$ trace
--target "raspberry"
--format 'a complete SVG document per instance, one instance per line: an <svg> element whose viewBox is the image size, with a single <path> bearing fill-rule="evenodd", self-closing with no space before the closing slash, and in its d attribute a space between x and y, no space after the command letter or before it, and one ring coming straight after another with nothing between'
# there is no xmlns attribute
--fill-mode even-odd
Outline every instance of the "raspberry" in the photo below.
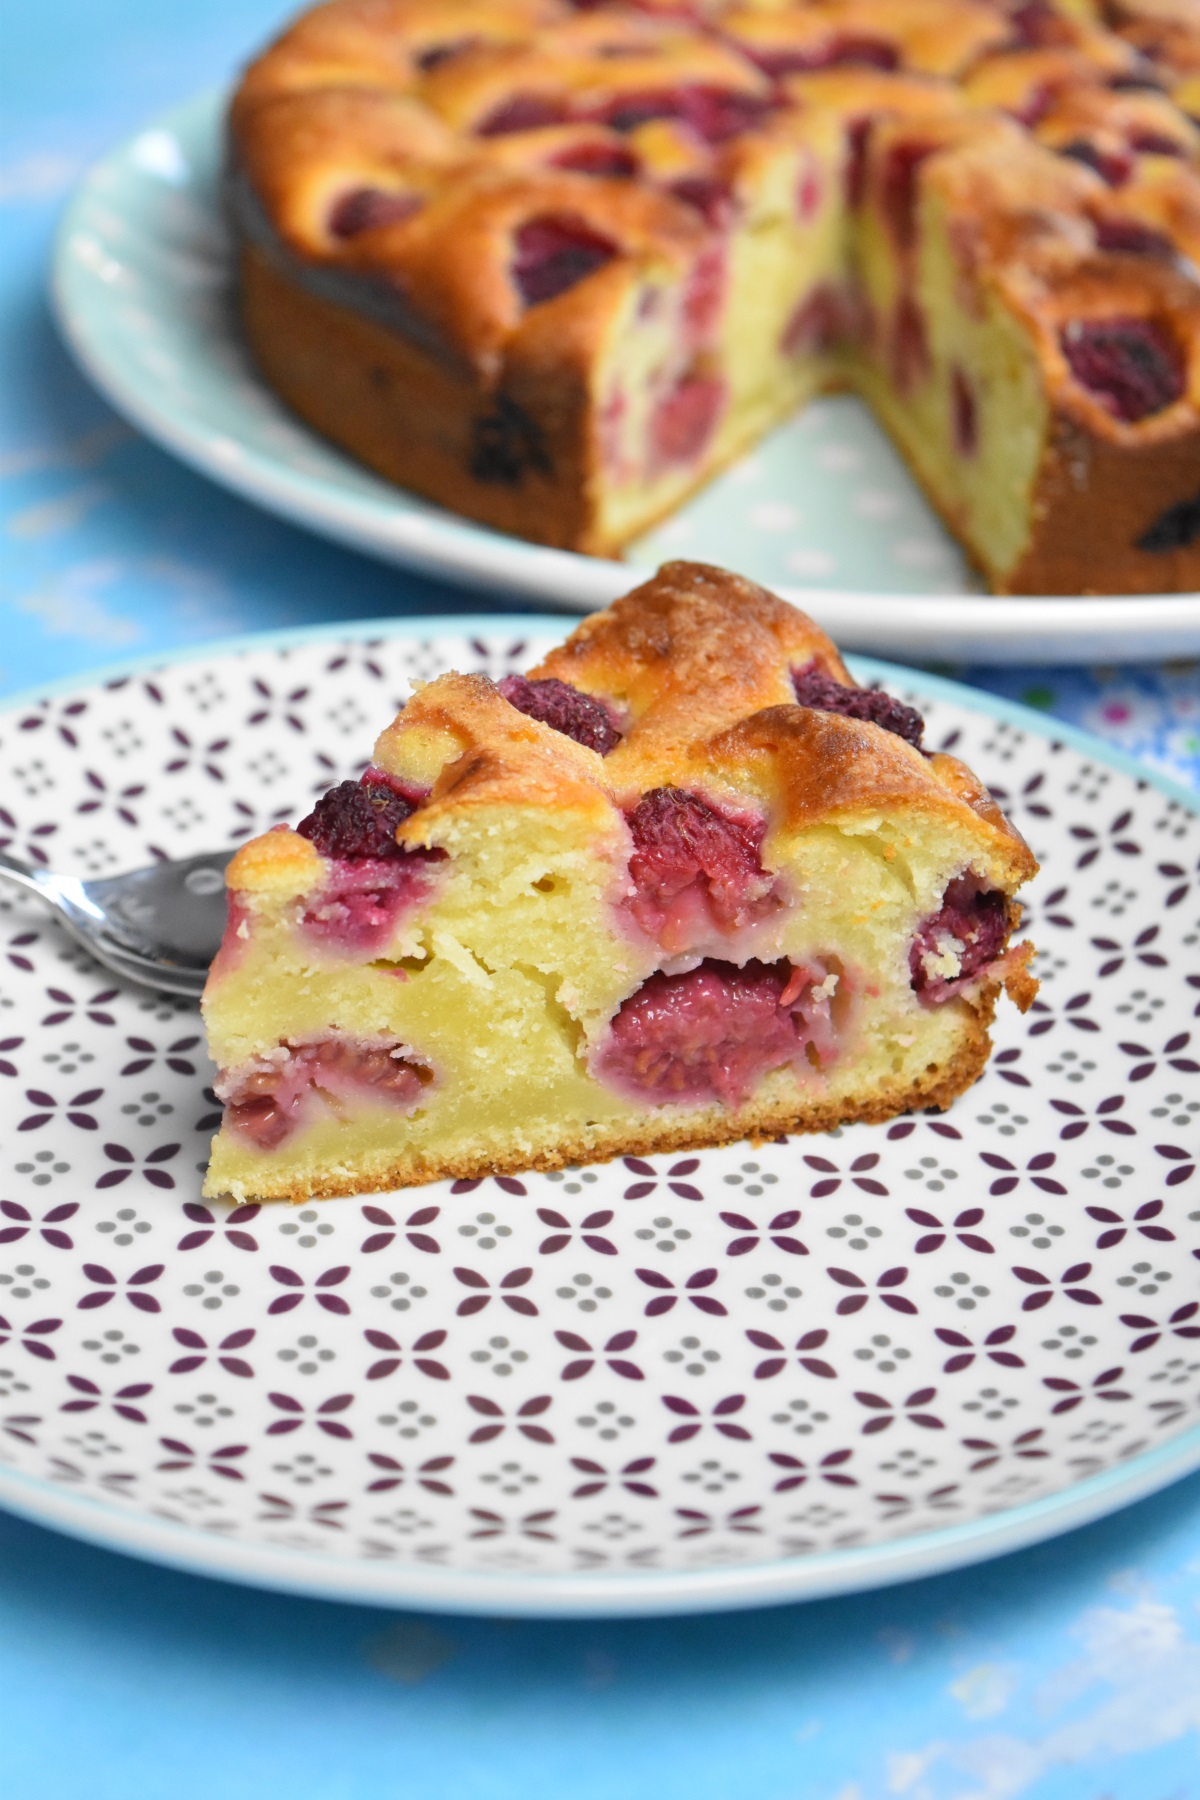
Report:
<svg viewBox="0 0 1200 1800"><path fill-rule="evenodd" d="M280 1046L288 1054L242 1078L234 1088L219 1087L226 1105L226 1122L232 1130L264 1151L278 1146L303 1122L315 1089L325 1096L377 1098L407 1109L414 1105L432 1077L429 1069L398 1054L400 1045L357 1044L331 1037L294 1046Z"/></svg>
<svg viewBox="0 0 1200 1800"><path fill-rule="evenodd" d="M565 122L566 108L562 102L543 95L533 94L518 94L500 105L474 128L478 136L488 137L535 129Z"/></svg>
<svg viewBox="0 0 1200 1800"><path fill-rule="evenodd" d="M780 351L786 356L828 352L851 337L853 332L852 306L846 290L832 281L824 281L816 284L796 307L785 326L780 343Z"/></svg>
<svg viewBox="0 0 1200 1800"><path fill-rule="evenodd" d="M407 854L395 840L395 830L416 809L416 803L384 778L367 774L359 781L344 781L327 792L309 815L295 827L299 834L310 840L323 856L341 860L371 859L378 860L397 859Z"/></svg>
<svg viewBox="0 0 1200 1800"><path fill-rule="evenodd" d="M1104 218L1096 221L1095 234L1097 247L1103 251L1142 255L1171 259L1175 256L1175 247L1168 236L1133 219Z"/></svg>
<svg viewBox="0 0 1200 1800"><path fill-rule="evenodd" d="M924 720L918 711L879 689L866 689L843 686L814 661L792 672L792 681L798 705L872 723L902 738L919 750L922 746Z"/></svg>
<svg viewBox="0 0 1200 1800"><path fill-rule="evenodd" d="M1013 31L1015 43L1024 48L1046 48L1071 45L1071 22L1060 16L1046 0L1027 0L1026 4L1020 5L1009 14L1009 23Z"/></svg>
<svg viewBox="0 0 1200 1800"><path fill-rule="evenodd" d="M845 173L846 198L849 206L856 209L861 205L865 188L868 146L870 141L872 121L869 117L861 117L847 122L846 132L847 154Z"/></svg>
<svg viewBox="0 0 1200 1800"><path fill-rule="evenodd" d="M629 412L629 403L627 392L617 384L600 409L597 424L597 434L600 446L602 460L606 468L616 471L622 470L625 461L624 448L625 430Z"/></svg>
<svg viewBox="0 0 1200 1800"><path fill-rule="evenodd" d="M895 145L887 154L880 180L880 206L898 244L903 249L909 249L915 242L918 195L918 171L921 165L936 149L936 145L918 141Z"/></svg>
<svg viewBox="0 0 1200 1800"><path fill-rule="evenodd" d="M1135 152L1141 154L1175 157L1183 157L1187 155L1186 147L1178 141L1162 133L1150 131L1134 133L1130 138L1130 148Z"/></svg>
<svg viewBox="0 0 1200 1800"><path fill-rule="evenodd" d="M801 223L807 223L814 218L820 206L823 193L823 183L815 161L807 161L803 167L795 188L794 208L797 217Z"/></svg>
<svg viewBox="0 0 1200 1800"><path fill-rule="evenodd" d="M912 294L905 292L898 298L893 315L890 350L892 377L897 390L904 395L911 394L931 373L931 361L924 313Z"/></svg>
<svg viewBox="0 0 1200 1800"><path fill-rule="evenodd" d="M417 849L393 859L360 858L341 861L315 894L309 897L298 921L301 929L318 942L333 944L345 958L363 958L383 954L392 942L400 919L428 900L433 883L431 865L446 859L446 851L439 849Z"/></svg>
<svg viewBox="0 0 1200 1800"><path fill-rule="evenodd" d="M650 420L650 447L652 468L656 471L671 465L691 462L699 458L709 442L724 404L726 393L725 384L716 377L697 373L690 373L680 379L660 400Z"/></svg>
<svg viewBox="0 0 1200 1800"><path fill-rule="evenodd" d="M669 192L700 214L706 223L717 229L723 229L731 222L735 209L734 196L728 184L712 177L702 176L680 177L669 184Z"/></svg>
<svg viewBox="0 0 1200 1800"><path fill-rule="evenodd" d="M329 216L328 227L334 237L348 239L364 231L404 221L421 209L423 202L419 195L391 192L364 186L351 191L336 202Z"/></svg>
<svg viewBox="0 0 1200 1800"><path fill-rule="evenodd" d="M747 51L755 64L775 80L787 75L844 66L868 67L892 72L899 67L899 55L895 46L881 39L872 38L865 34L845 33L831 37L825 43L806 46L767 48Z"/></svg>
<svg viewBox="0 0 1200 1800"><path fill-rule="evenodd" d="M558 679L550 678L531 680L516 673L501 678L497 685L501 695L518 711L549 726L602 756L607 755L620 741L621 736L608 709L603 702Z"/></svg>
<svg viewBox="0 0 1200 1800"><path fill-rule="evenodd" d="M474 422L469 468L472 475L478 481L519 487L528 474L552 475L554 467L542 428L534 418L506 394L496 395L494 410Z"/></svg>
<svg viewBox="0 0 1200 1800"><path fill-rule="evenodd" d="M639 174L640 164L633 152L623 145L592 142L578 145L563 150L549 159L552 167L597 178L632 179Z"/></svg>
<svg viewBox="0 0 1200 1800"><path fill-rule="evenodd" d="M320 943L333 943L345 958L380 956L389 947L403 914L415 911L430 895L430 865L447 857L445 850L413 850L394 863L368 858L346 862L311 898L299 917L300 928Z"/></svg>
<svg viewBox="0 0 1200 1800"><path fill-rule="evenodd" d="M1151 553L1162 553L1184 548L1200 538L1200 493L1169 508L1136 540L1136 548Z"/></svg>
<svg viewBox="0 0 1200 1800"><path fill-rule="evenodd" d="M727 284L727 260L725 248L721 243L711 243L699 255L688 279L682 298L682 320L688 343L694 345L702 344L713 336L723 308Z"/></svg>
<svg viewBox="0 0 1200 1800"><path fill-rule="evenodd" d="M942 1002L983 970L1003 949L1008 933L1008 911L1005 896L997 890L982 889L976 877L964 874L947 885L940 910L922 923L910 950L911 985L916 992L923 993L934 1003ZM961 946L958 975L948 978L931 973L926 959L942 956L947 938Z"/></svg>
<svg viewBox="0 0 1200 1800"><path fill-rule="evenodd" d="M1057 95L1054 84L1047 82L1033 84L1022 104L1009 109L1020 123L1032 130L1042 121L1055 105Z"/></svg>
<svg viewBox="0 0 1200 1800"><path fill-rule="evenodd" d="M377 771L368 771L360 782L345 781L328 792L296 829L337 865L307 902L298 922L314 939L336 943L345 954L371 955L381 952L392 939L400 915L426 899L431 881L430 865L445 860L444 849L406 849L396 842L395 829L417 809L423 795L405 791Z"/></svg>
<svg viewBox="0 0 1200 1800"><path fill-rule="evenodd" d="M769 1070L811 1055L819 1065L834 1054L827 991L816 993L813 973L784 961L768 965L753 959L742 967L708 958L695 969L680 975L653 974L619 1009L612 1021L609 1040L597 1059L598 1072L633 1097L663 1102L701 1104L718 1100L728 1105L740 1105L756 1081Z"/></svg>
<svg viewBox="0 0 1200 1800"><path fill-rule="evenodd" d="M856 66L894 72L900 65L900 53L894 44L862 34L847 33L834 38L822 63L824 67Z"/></svg>
<svg viewBox="0 0 1200 1800"><path fill-rule="evenodd" d="M573 215L546 215L526 222L515 234L515 253L511 267L512 277L526 306L533 306L554 298L567 291L608 263L618 253L616 244L591 229L583 219Z"/></svg>
<svg viewBox="0 0 1200 1800"><path fill-rule="evenodd" d="M759 96L702 85L622 95L602 108L602 120L616 130L626 132L657 119L678 118L706 143L722 143L755 125L770 104Z"/></svg>
<svg viewBox="0 0 1200 1800"><path fill-rule="evenodd" d="M1105 150L1084 139L1078 139L1058 148L1058 154L1080 162L1091 168L1111 187L1121 186L1129 179L1133 165L1131 156L1124 150Z"/></svg>
<svg viewBox="0 0 1200 1800"><path fill-rule="evenodd" d="M225 1120L232 1132L249 1141L261 1150L275 1149L289 1134L297 1121L272 1094L240 1094L226 1103Z"/></svg>
<svg viewBox="0 0 1200 1800"><path fill-rule="evenodd" d="M1175 339L1164 325L1152 319L1120 316L1101 320L1073 321L1060 334L1063 351L1075 380L1097 396L1115 417L1132 424L1172 404L1184 394L1184 363Z"/></svg>
<svg viewBox="0 0 1200 1800"><path fill-rule="evenodd" d="M751 921L770 905L771 879L761 867L760 849L764 828L760 822L733 818L713 808L698 795L668 786L647 792L626 817L634 845L628 874L637 889L630 908L639 925L651 936L672 938L665 946L672 951L686 949L688 934L709 924L727 932Z"/></svg>

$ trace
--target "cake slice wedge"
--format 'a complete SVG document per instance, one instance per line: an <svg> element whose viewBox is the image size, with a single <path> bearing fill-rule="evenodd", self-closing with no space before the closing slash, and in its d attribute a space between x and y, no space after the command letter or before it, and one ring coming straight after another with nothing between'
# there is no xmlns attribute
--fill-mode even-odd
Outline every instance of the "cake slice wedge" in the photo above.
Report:
<svg viewBox="0 0 1200 1800"><path fill-rule="evenodd" d="M989 1054L988 1026L1002 988L1024 1010L1034 995L1029 945L1009 943L1021 911L1013 896L1037 864L979 781L954 757L924 750L920 715L881 691L857 687L828 638L802 613L747 581L706 565L675 563L578 629L527 676L444 675L420 689L378 739L366 774L332 788L294 830L281 825L243 846L229 865L230 925L203 999L224 1114L204 1190L211 1196L296 1200L804 1131L946 1105L978 1076Z"/></svg>

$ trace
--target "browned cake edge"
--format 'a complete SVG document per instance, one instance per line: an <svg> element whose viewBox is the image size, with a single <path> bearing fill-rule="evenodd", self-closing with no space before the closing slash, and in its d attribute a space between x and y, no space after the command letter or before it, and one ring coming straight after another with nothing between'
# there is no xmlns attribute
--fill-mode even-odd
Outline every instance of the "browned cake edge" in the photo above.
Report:
<svg viewBox="0 0 1200 1800"><path fill-rule="evenodd" d="M556 390L499 397L466 365L439 359L397 330L311 292L258 245L245 242L240 256L240 314L250 349L268 382L300 418L397 485L492 528L556 547L605 554L593 531L586 466L588 409L580 381L565 367ZM492 479L479 479L471 470L480 466L496 469Z"/></svg>
<svg viewBox="0 0 1200 1800"><path fill-rule="evenodd" d="M1023 558L997 591L1019 594L1141 594L1191 591L1200 588L1200 537L1188 543L1171 543L1170 515L1194 513L1200 474L1200 429L1156 444L1117 445L1086 430L1077 420L1059 414L1052 421L1032 499L1030 539ZM1138 548L1148 534L1164 534L1161 549Z"/></svg>

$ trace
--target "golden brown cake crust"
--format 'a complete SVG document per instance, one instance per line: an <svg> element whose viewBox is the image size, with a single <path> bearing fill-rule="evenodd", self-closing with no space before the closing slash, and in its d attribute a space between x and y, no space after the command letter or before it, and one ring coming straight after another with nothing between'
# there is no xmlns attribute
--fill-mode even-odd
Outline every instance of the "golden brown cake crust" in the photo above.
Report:
<svg viewBox="0 0 1200 1800"><path fill-rule="evenodd" d="M604 758L515 711L485 677L450 676L421 691L376 745L375 762L404 780L422 773L416 762L395 760L418 726L437 736L446 767L433 778L431 797L400 830L400 840L415 844L431 840L445 814L477 804L529 802L576 810L629 804L654 786L727 785L755 792L787 831L883 807L902 818L907 808L972 820L1015 886L1036 872L1031 850L971 771L951 756L926 754L877 725L796 705L791 674L814 663L842 685L855 685L832 641L806 614L753 582L713 565L675 560L602 613L586 619L530 672L533 679L554 677L613 704L625 717L622 741Z"/></svg>
<svg viewBox="0 0 1200 1800"><path fill-rule="evenodd" d="M1013 888L1028 880L1038 868L1030 848L973 772L950 754L926 753L879 725L796 704L791 672L815 665L845 687L856 685L831 640L805 613L752 582L713 565L675 560L602 613L591 616L529 673L532 679L558 679L601 699L623 718L621 742L605 757L516 710L485 675L449 674L420 689L374 744L373 766L427 796L397 831L398 842L412 849L438 843L443 825L479 807L524 806L586 816L597 835L622 834L621 810L660 784L754 794L787 832L885 809L901 820L909 812L970 821L973 836ZM257 893L305 893L318 884L325 864L308 840L280 825L240 848L229 869L230 888Z"/></svg>
<svg viewBox="0 0 1200 1800"><path fill-rule="evenodd" d="M643 690L659 705L669 696L684 696L692 706L711 707L713 694L729 689L745 704L759 696L765 704L777 696L780 668L816 660L837 680L851 681L832 641L806 614L748 579L713 565L681 560L664 563L653 577L579 625L563 645L548 654L536 671L591 689L628 693L635 704Z"/></svg>

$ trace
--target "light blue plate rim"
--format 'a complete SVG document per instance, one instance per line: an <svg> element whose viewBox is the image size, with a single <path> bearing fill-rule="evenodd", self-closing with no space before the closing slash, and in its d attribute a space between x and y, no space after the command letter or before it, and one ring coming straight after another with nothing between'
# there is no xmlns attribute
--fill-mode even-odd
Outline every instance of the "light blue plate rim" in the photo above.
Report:
<svg viewBox="0 0 1200 1800"><path fill-rule="evenodd" d="M376 1562L344 1564L285 1547L245 1544L114 1507L12 1469L0 1469L0 1504L29 1520L123 1553L199 1574L297 1594L377 1606L454 1613L536 1617L652 1616L788 1603L885 1586L946 1572L1034 1545L1104 1517L1200 1469L1199 1424L1119 1465L1061 1491L982 1518L874 1546L699 1571L525 1575ZM465 614L327 625L230 637L170 654L147 654L2 698L0 714L10 714L54 697L174 665L323 642L504 635L557 639L559 635L543 614ZM1153 787L1193 812L1200 812L1200 795L1088 733L1012 701L921 671L873 658L853 658L855 676L916 689L1013 725Z"/></svg>

